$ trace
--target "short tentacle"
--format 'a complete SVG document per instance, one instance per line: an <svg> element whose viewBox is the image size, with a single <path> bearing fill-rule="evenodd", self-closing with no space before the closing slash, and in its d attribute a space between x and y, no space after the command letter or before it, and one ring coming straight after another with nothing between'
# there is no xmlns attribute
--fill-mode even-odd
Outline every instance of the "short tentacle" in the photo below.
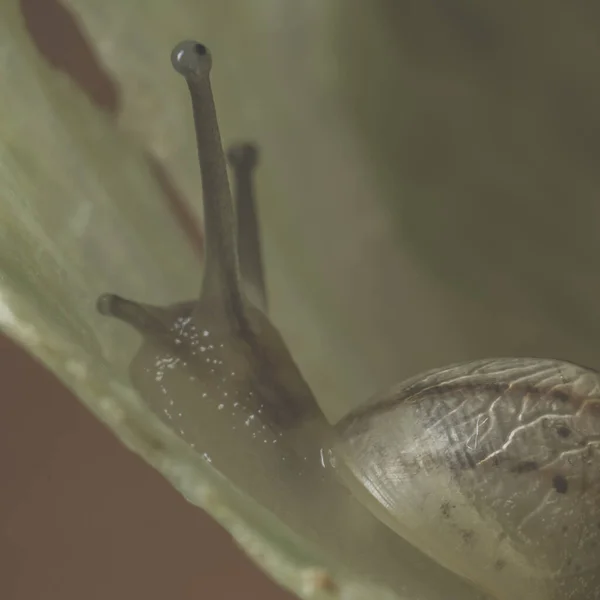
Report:
<svg viewBox="0 0 600 600"><path fill-rule="evenodd" d="M114 294L103 294L98 299L96 304L98 312L103 315L113 317L129 324L141 333L146 334L150 332L163 332L165 329L165 324L160 318L158 314L159 309L144 304L140 304L126 299Z"/></svg>

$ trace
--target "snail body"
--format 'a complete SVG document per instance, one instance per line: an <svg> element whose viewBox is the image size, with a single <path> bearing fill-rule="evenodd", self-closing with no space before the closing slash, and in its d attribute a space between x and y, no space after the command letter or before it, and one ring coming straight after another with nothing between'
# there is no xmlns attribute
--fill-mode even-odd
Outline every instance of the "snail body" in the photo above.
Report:
<svg viewBox="0 0 600 600"><path fill-rule="evenodd" d="M184 41L172 51L173 67L185 77L191 94L204 197L205 267L199 300L161 308L140 304L107 293L98 300L98 310L135 326L145 340L130 367L131 379L143 398L185 439L231 481L252 490L257 501L268 502L274 485L293 487L307 502L326 488L339 496L339 511L350 520L358 500L383 526L376 542L391 549L396 535L485 595L476 596L499 600L600 600L600 560L595 556L600 538L600 479L597 451L600 440L600 377L595 371L566 362L546 359L498 358L456 365L423 373L369 400L334 425L328 423L278 331L269 321L257 223L252 211L251 170L256 163L256 150L249 146L239 146L227 155L236 180L235 201L231 197L209 78L211 58L204 45Z"/></svg>

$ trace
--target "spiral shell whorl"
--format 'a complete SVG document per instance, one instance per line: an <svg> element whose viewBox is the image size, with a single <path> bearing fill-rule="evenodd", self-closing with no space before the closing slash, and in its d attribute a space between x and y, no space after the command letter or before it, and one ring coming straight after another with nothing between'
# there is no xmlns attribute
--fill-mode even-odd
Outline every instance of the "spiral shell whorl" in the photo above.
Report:
<svg viewBox="0 0 600 600"><path fill-rule="evenodd" d="M600 541L600 380L597 372L562 361L534 359L492 359L431 371L407 381L384 396L375 398L336 425L342 442L339 449L354 474L369 491L395 530L441 563L503 598L517 598L528 589L526 598L590 599L600 585L600 560L596 549ZM561 594L567 588L571 595Z"/></svg>

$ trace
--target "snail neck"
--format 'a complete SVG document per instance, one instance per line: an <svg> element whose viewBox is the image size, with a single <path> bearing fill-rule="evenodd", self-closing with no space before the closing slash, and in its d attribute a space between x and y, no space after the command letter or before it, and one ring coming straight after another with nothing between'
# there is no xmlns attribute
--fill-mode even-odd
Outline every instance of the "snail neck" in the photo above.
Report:
<svg viewBox="0 0 600 600"><path fill-rule="evenodd" d="M265 315L242 296L240 311L232 318L231 312L237 309L235 305L226 306L203 302L198 304L194 310L192 317L196 330L201 331L204 338L214 337L223 355L221 360L232 367L231 371L240 373L239 385L247 389L256 403L260 398L262 420L267 427L282 434L300 428L305 422L318 423L325 429L330 428L308 384L300 372L280 334Z"/></svg>
<svg viewBox="0 0 600 600"><path fill-rule="evenodd" d="M263 475L270 480L284 476L290 469L297 473L322 464L322 450L332 428L321 411L310 388L294 362L281 336L263 313L244 299L243 319L232 319L227 307L210 302L188 303L150 311L145 305L140 320L148 314L153 315L152 328L142 331L145 340L130 368L132 381L144 399L167 424L201 454L207 456L219 471L236 483Z"/></svg>

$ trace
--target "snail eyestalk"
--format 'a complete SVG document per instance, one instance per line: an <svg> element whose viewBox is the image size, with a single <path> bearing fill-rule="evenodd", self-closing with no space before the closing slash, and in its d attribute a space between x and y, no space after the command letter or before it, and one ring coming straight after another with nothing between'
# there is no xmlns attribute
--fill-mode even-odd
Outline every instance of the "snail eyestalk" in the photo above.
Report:
<svg viewBox="0 0 600 600"><path fill-rule="evenodd" d="M267 298L260 239L260 230L257 215L253 181L253 176L258 160L258 151L255 145L248 143L241 143L230 147L227 153L227 158L233 172L234 182L234 200L237 219L237 227L239 266L242 279L254 295L253 299L263 311L267 312Z"/></svg>
<svg viewBox="0 0 600 600"><path fill-rule="evenodd" d="M197 148L202 183L205 238L205 270L202 288L202 297L207 300L213 298L222 303L234 313L241 314L242 300L241 296L236 225L234 208L227 176L226 163L221 141L209 75L212 63L211 54L205 46L194 41L183 41L172 50L171 59L174 68L185 78L190 94L195 128Z"/></svg>

